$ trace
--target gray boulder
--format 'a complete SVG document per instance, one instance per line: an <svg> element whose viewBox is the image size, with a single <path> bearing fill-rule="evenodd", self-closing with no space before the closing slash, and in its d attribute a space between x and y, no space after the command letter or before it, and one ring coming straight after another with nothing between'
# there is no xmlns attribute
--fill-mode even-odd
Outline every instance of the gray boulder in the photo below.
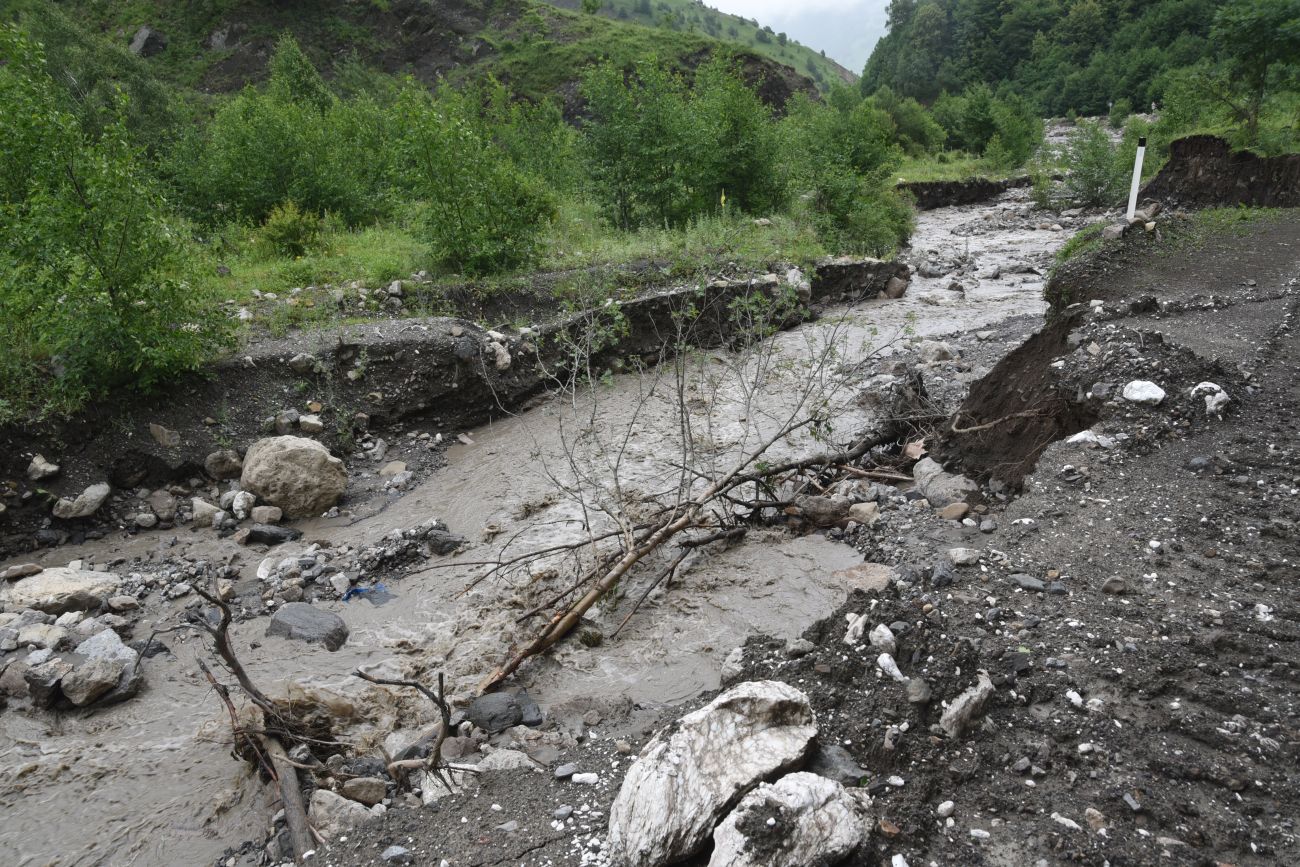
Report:
<svg viewBox="0 0 1300 867"><path fill-rule="evenodd" d="M58 500L53 509L54 517L67 520L88 517L94 514L103 504L111 493L111 487L106 483L98 483L88 487L74 499L62 498Z"/></svg>
<svg viewBox="0 0 1300 867"><path fill-rule="evenodd" d="M62 678L61 687L64 696L73 704L79 707L91 704L117 686L126 667L126 663L122 659L112 658L99 658L84 662Z"/></svg>
<svg viewBox="0 0 1300 867"><path fill-rule="evenodd" d="M204 469L210 477L219 481L239 478L243 471L243 461L238 452L230 449L224 449L208 454L204 461Z"/></svg>
<svg viewBox="0 0 1300 867"><path fill-rule="evenodd" d="M609 813L609 846L613 862L629 867L658 867L693 856L706 846L716 824L734 800L761 780L801 763L818 729L807 697L795 688L777 681L745 682L719 695L714 701L655 734L629 770Z"/></svg>
<svg viewBox="0 0 1300 867"><path fill-rule="evenodd" d="M278 436L257 441L246 452L240 488L258 496L262 501L280 508L286 518L310 517L320 515L334 505L346 490L347 474L342 461L332 456L323 445L313 440L294 436Z"/></svg>
<svg viewBox="0 0 1300 867"><path fill-rule="evenodd" d="M312 795L308 812L308 817L313 827L317 829L325 839L330 840L367 822L373 815L368 808L357 802L343 797L326 789L317 789Z"/></svg>
<svg viewBox="0 0 1300 867"><path fill-rule="evenodd" d="M519 702L513 695L498 692L480 696L473 701L468 710L467 717L476 726L490 733L496 733L520 724L523 718L523 709Z"/></svg>
<svg viewBox="0 0 1300 867"><path fill-rule="evenodd" d="M280 607L271 618L266 634L270 636L282 636L289 639L322 644L330 651L336 651L346 642L349 632L343 620L337 615L302 602L291 602Z"/></svg>
<svg viewBox="0 0 1300 867"><path fill-rule="evenodd" d="M102 706L124 701L137 693L143 680L140 654L134 649L124 644L118 634L111 629L104 629L78 645L75 651L87 658L80 668L92 663L106 663L105 671L119 661L122 665L115 685L98 696L94 703Z"/></svg>
<svg viewBox="0 0 1300 867"><path fill-rule="evenodd" d="M131 52L136 55L145 58L154 56L164 51L168 43L162 34L148 25L142 25L133 36L129 47Z"/></svg>

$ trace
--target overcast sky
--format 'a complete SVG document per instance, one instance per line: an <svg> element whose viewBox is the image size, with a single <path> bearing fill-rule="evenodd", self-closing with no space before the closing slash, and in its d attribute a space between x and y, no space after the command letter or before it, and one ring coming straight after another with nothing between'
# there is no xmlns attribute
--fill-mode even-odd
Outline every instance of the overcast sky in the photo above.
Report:
<svg viewBox="0 0 1300 867"><path fill-rule="evenodd" d="M816 50L823 50L832 58L856 73L860 73L877 40L884 34L887 0L705 0L706 4L729 13L756 20L778 32L784 31L792 38Z"/></svg>

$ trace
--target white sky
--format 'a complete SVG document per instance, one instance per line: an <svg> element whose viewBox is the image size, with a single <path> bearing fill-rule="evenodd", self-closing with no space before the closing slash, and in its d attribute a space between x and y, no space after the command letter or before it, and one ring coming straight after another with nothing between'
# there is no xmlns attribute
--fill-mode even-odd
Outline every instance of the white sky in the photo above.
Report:
<svg viewBox="0 0 1300 867"><path fill-rule="evenodd" d="M705 0L706 4L722 11L758 21L778 32L784 31L791 37L816 50L824 50L829 56L856 73L860 73L877 40L884 34L887 0Z"/></svg>

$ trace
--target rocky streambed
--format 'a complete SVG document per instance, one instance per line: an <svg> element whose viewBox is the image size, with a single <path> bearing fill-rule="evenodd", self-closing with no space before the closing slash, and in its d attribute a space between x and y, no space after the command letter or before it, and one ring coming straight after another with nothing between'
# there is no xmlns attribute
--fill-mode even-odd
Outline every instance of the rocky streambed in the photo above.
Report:
<svg viewBox="0 0 1300 867"><path fill-rule="evenodd" d="M519 616L563 586L558 569L500 576L466 590L500 551L543 547L598 529L611 501L634 509L672 475L682 415L653 368L602 376L594 388L476 428L458 429L420 415L392 423L347 454L349 488L337 510L254 535L251 511L224 534L181 517L168 529L122 529L7 561L109 573L115 585L68 616L7 599L4 617L46 637L4 653L10 707L0 717L5 839L23 863L258 863L273 804L247 765L230 756L230 720L196 665L212 653L194 630L168 631L186 614L207 609L194 588L215 586L231 601L235 649L263 690L328 710L343 748L320 769L312 817L331 838L324 863L373 863L397 845L418 863L600 863L612 851L607 817L626 768L654 731L729 679L780 680L805 693L822 734L782 768L838 744L864 773L850 803L816 789L780 790L752 807L765 823L785 797L839 803L872 827L856 858L923 857L954 838L949 858L989 857L1009 864L1038 845L998 829L1008 810L1004 795L962 804L955 818L990 836L943 832L947 817L926 815L948 778L923 770L919 750L926 743L936 766L977 755L970 778L986 774L998 758L929 733L949 703L990 670L998 709L1048 710L1004 669L1033 684L1062 681L1074 662L1070 618L1027 613L1038 604L1087 602L1076 559L1039 567L1045 554L1021 554L1046 520L994 485L965 502L942 504L915 485L864 481L833 492L853 508L850 518L813 534L772 527L693 561L663 589L636 585L590 614L579 634L508 682L504 727L472 703L476 685L529 630ZM711 347L693 356L688 380L693 459L720 462L758 440L817 383L834 423L818 436L835 441L873 422L882 409L870 399L918 368L936 405L949 413L979 379L1038 325L1050 255L1090 214L1035 214L1021 189L993 202L927 212L908 253L912 282L903 299L844 302L832 293L817 319L777 334L761 352ZM1155 362L1097 312L1080 359L1116 360L1106 377L1164 379L1173 416L1110 396L1120 420L1097 455L1121 465L1131 450L1207 429L1203 397L1161 375L1165 368L1204 375L1203 367ZM432 782L400 795L385 780L383 755L396 756L429 733L437 714L418 694L370 686L351 675L360 666L374 675L428 680L443 672L459 713L450 754L486 770L446 796ZM106 705L39 707L27 673L56 657L80 667L94 658L81 643L107 632L119 637L143 675L132 699ZM845 646L838 626L849 613L895 630L892 673L873 642ZM230 483L203 480L197 493L221 512ZM1077 458L1056 486L1100 484ZM1022 574L1024 603L1002 601L1001 580ZM1068 685L1083 698L1106 701L1104 688L1084 679ZM775 453L784 456L818 447L818 439L794 437ZM1266 720L1244 730L1283 743ZM1244 395L1247 382L1219 377L1229 394ZM934 703L912 701L924 680ZM647 600L614 636L643 590ZM1285 302L1284 281L1268 290ZM762 392L749 388L761 367Z"/></svg>

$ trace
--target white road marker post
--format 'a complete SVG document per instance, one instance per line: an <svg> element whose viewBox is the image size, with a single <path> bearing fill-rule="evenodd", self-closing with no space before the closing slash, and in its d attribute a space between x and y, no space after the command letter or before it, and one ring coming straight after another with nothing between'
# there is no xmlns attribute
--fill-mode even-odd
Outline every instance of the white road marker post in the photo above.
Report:
<svg viewBox="0 0 1300 867"><path fill-rule="evenodd" d="M1132 221L1135 215L1139 188L1141 180L1144 157L1146 146L1146 137L1140 137L1137 148L1127 212L1127 220Z"/></svg>

